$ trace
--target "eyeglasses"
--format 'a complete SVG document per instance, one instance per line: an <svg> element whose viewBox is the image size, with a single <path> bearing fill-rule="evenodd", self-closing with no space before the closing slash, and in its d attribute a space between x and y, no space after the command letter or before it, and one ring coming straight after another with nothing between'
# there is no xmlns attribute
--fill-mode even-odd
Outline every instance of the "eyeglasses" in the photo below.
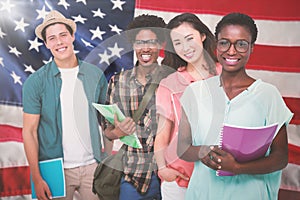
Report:
<svg viewBox="0 0 300 200"><path fill-rule="evenodd" d="M221 39L217 41L217 50L222 51L220 52L225 52L229 50L232 44L233 44L236 51L240 53L244 53L248 51L249 47L249 42L245 40L238 40L233 43L226 39Z"/></svg>
<svg viewBox="0 0 300 200"><path fill-rule="evenodd" d="M156 48L159 42L157 39L152 39L148 40L135 40L133 44L135 48L140 49L146 46L150 48Z"/></svg>

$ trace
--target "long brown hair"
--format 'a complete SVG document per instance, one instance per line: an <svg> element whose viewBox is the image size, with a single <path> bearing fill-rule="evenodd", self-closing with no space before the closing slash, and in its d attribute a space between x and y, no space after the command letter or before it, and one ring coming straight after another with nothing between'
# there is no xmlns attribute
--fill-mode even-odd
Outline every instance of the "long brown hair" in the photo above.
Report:
<svg viewBox="0 0 300 200"><path fill-rule="evenodd" d="M208 69L210 74L215 75L217 74L215 65L217 61L216 55L215 54L216 44L214 35L212 33L206 25L195 15L191 13L185 13L178 15L169 21L169 22L166 27L167 29L171 30L178 27L179 26L184 23L188 23L189 24L196 30L201 34L205 34L206 38L203 42L204 53L204 57L208 65ZM187 66L187 62L185 61L176 54L170 36L170 31L168 31L166 39L166 47L164 52L165 56L162 62L162 64L173 68L176 69L183 66Z"/></svg>

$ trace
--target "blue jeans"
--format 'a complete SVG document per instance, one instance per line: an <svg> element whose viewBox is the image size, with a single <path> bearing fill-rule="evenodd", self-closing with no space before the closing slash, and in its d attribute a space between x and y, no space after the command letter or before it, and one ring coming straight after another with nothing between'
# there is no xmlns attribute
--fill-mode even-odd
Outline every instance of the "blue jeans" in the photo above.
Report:
<svg viewBox="0 0 300 200"><path fill-rule="evenodd" d="M148 191L143 195L137 192L136 188L130 183L124 180L124 178L121 179L120 194L119 200L161 200L160 183L157 176L158 175L152 174L151 182L149 186Z"/></svg>

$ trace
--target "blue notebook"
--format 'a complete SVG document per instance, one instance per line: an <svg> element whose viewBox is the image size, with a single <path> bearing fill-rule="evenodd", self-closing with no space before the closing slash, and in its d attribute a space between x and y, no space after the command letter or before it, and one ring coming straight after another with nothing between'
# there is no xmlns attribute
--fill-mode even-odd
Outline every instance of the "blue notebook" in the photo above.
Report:
<svg viewBox="0 0 300 200"><path fill-rule="evenodd" d="M65 197L66 196L65 185L65 179L63 166L63 162L62 158L56 158L58 159L53 159L39 162L39 166L41 175L46 182L47 182L48 186L50 189L53 198ZM34 187L34 184L31 177L30 182L31 180L32 198L33 199L37 199L36 194Z"/></svg>

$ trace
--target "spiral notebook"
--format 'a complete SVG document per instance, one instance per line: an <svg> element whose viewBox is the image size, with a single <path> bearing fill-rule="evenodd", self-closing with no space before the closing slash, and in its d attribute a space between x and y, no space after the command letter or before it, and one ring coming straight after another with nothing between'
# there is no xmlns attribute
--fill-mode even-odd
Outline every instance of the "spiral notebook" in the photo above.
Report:
<svg viewBox="0 0 300 200"><path fill-rule="evenodd" d="M267 151L270 146L277 129L278 123L266 126L260 127L249 127L233 126L228 124L224 124L222 130L220 134L220 138L219 147L225 151L231 153L238 162L245 162L258 159L259 158L264 157ZM216 171L217 176L233 176L234 174L230 172L221 170Z"/></svg>

